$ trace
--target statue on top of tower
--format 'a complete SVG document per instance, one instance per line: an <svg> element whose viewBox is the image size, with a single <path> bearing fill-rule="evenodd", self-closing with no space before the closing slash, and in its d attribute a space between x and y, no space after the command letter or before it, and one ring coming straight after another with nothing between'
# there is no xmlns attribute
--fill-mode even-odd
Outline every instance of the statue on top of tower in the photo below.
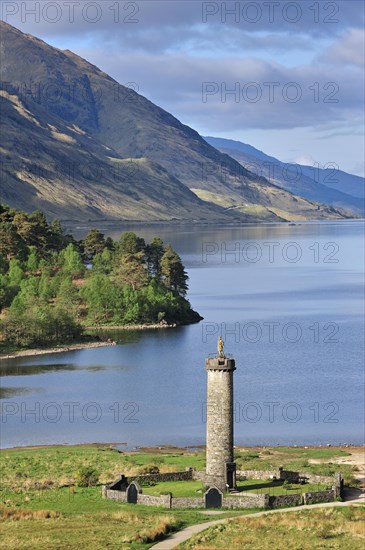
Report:
<svg viewBox="0 0 365 550"><path fill-rule="evenodd" d="M217 346L218 356L222 358L226 357L225 356L224 351L224 342L221 336L219 336Z"/></svg>

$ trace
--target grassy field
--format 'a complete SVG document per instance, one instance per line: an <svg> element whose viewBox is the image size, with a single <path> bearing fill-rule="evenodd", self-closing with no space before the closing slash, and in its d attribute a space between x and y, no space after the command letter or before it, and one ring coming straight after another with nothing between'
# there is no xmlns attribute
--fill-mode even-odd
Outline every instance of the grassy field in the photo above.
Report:
<svg viewBox="0 0 365 550"><path fill-rule="evenodd" d="M2 466L2 480L13 487L31 488L35 482L52 483L54 487L74 485L76 473L83 466L95 468L100 472L100 483L109 483L121 473L132 475L145 474L150 467L158 467L161 472L183 471L190 466L202 471L205 467L205 450L191 451L173 448L149 449L133 452L124 452L116 450L113 445L60 446L1 450L0 455ZM335 448L291 448L277 447L264 449L236 450L235 457L238 469L269 470L283 466L287 469L322 475L331 475L340 469L351 483L354 471L353 466L339 465L331 461L337 457L348 456L349 452ZM313 464L309 462L310 459L325 460L323 463Z"/></svg>
<svg viewBox="0 0 365 550"><path fill-rule="evenodd" d="M206 516L195 510L177 510L173 512L156 507L135 506L102 499L100 486L83 488L75 485L78 470L85 466L97 469L100 473L100 483L112 481L121 471L132 474L142 473L152 465L157 465L166 471L180 470L192 464L201 469L203 458L202 453L183 456L183 450L172 450L166 453L122 453L106 445L96 446L67 446L4 450L0 452L1 464L1 489L0 518L2 537L0 541L0 548L8 550L43 549L55 548L84 550L124 549L139 550L147 548L169 532L207 520ZM234 512L228 516L238 515L243 512Z"/></svg>
<svg viewBox="0 0 365 550"><path fill-rule="evenodd" d="M277 468L281 466L288 470L299 471L305 473L310 473L318 475L329 476L340 470L344 475L346 484L350 485L355 484L354 475L355 470L353 466L344 464L340 466L333 461L336 458L350 456L351 453L345 450L336 448L275 447L266 448L253 448L249 450L241 450L237 449L235 453L235 459L238 470L268 470ZM311 460L319 461L312 464Z"/></svg>
<svg viewBox="0 0 365 550"><path fill-rule="evenodd" d="M173 448L147 449L136 452L121 452L108 445L61 446L4 450L0 452L1 466L1 499L0 516L2 535L0 547L9 550L36 548L41 549L55 548L85 550L114 549L127 548L132 550L148 548L167 533L206 520L206 516L195 510L165 510L153 507L135 506L102 499L100 485L114 480L119 474L138 475L157 467L163 472L178 471L192 466L202 471L205 465L204 450L191 451ZM238 466L247 469L264 469L282 466L311 472L314 466L319 473L339 470L338 464L311 464L307 461L313 458L330 461L339 456L346 456L346 452L338 449L311 449L272 448L264 449L237 450ZM176 496L198 496L202 494L202 482L191 481L159 484L149 487L143 487L143 492L153 494L170 491ZM96 469L100 474L98 486L83 488L76 485L77 471L84 466ZM268 481L249 480L240 487L246 491L260 492L280 491L284 489ZM233 517L251 510L226 513L220 517ZM353 474L351 465L345 468L341 465L341 471L347 470L349 479ZM268 487L261 487L271 483L271 489L267 491Z"/></svg>
<svg viewBox="0 0 365 550"><path fill-rule="evenodd" d="M283 481L254 480L238 481L238 491L256 494L268 494L272 496L287 494L293 494L326 489L326 485L317 483L305 484L306 485L297 484L283 485ZM198 497L203 495L205 490L201 481L175 481L173 482L165 482L157 483L152 486L142 486L144 493L157 496L170 491L174 497ZM234 495L231 495L234 499Z"/></svg>
<svg viewBox="0 0 365 550"><path fill-rule="evenodd" d="M192 538L177 548L187 550L201 550L222 549L239 550L243 548L249 550L278 550L284 548L290 550L308 550L325 548L343 550L363 550L365 542L365 507L347 507L345 508L328 508L313 510L306 510L287 513L269 514L258 517L235 519L226 524L214 526Z"/></svg>

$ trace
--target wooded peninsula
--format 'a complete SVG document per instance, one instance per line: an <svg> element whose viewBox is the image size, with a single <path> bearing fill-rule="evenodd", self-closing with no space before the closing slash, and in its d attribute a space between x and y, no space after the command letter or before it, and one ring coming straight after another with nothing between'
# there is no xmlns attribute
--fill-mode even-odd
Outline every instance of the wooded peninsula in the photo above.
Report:
<svg viewBox="0 0 365 550"><path fill-rule="evenodd" d="M80 340L88 327L127 327L131 325L158 325L165 326L198 322L202 317L192 309L186 297L188 289L188 277L181 259L170 244L166 244L157 236L148 244L133 232L124 232L117 241L105 237L98 229L91 229L84 240L77 241L71 234L66 234L59 221L48 222L43 212L39 210L29 214L0 204L0 351L68 343Z"/></svg>

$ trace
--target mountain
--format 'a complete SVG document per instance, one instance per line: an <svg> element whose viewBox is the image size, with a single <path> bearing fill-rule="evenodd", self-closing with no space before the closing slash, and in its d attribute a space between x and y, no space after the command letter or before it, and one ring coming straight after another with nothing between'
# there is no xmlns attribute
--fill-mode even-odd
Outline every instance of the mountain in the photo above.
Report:
<svg viewBox="0 0 365 550"><path fill-rule="evenodd" d="M268 179L273 183L286 190L310 200L331 205L338 208L343 208L352 212L356 215L364 215L365 179L339 170L330 168L324 169L299 164L291 165L282 162L274 157L269 156L248 144L233 140L208 136L204 138L208 143L221 151L233 157L245 167Z"/></svg>
<svg viewBox="0 0 365 550"><path fill-rule="evenodd" d="M41 207L49 216L69 220L134 220L253 221L278 221L292 219L321 219L346 217L346 213L329 206L320 206L312 201L296 196L243 168L240 163L210 145L195 131L144 97L118 83L99 69L68 50L61 51L30 35L25 34L1 21L1 99L2 141L1 155L3 180L0 192L0 199L12 206L29 211Z"/></svg>

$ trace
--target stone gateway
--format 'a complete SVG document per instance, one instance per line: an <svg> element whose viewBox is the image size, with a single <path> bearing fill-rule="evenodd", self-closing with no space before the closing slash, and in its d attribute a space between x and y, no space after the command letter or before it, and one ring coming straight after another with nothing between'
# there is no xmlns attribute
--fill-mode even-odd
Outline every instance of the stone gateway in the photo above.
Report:
<svg viewBox="0 0 365 550"><path fill-rule="evenodd" d="M221 508L222 506L223 497L223 493L216 488L217 487L212 487L207 490L207 491L204 496L205 498L205 508L209 509L210 508Z"/></svg>

